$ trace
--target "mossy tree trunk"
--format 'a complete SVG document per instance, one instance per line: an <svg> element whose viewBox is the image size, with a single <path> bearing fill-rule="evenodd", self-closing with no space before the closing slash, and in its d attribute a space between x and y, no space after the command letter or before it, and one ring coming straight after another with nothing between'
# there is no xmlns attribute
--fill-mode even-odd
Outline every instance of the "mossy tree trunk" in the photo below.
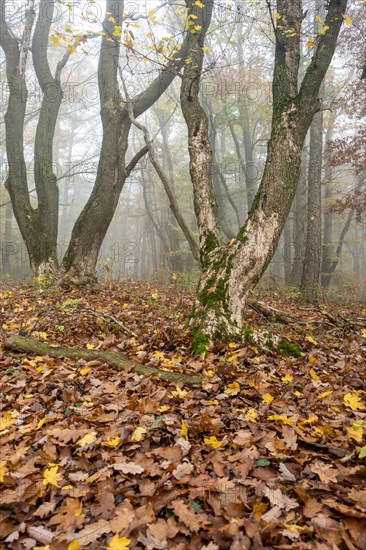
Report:
<svg viewBox="0 0 366 550"><path fill-rule="evenodd" d="M214 340L230 340L240 338L245 321L244 308L249 293L261 277L274 254L294 197L300 173L301 151L310 124L319 107L318 95L321 85L334 53L339 32L348 0L330 0L325 23L329 28L327 32L319 37L317 45L300 87L298 83L300 55L300 32L303 15L301 0L277 0L277 11L281 16L281 24L275 28L276 48L273 81L273 110L271 135L268 145L267 158L261 183L246 222L235 238L224 246L221 241L210 175L212 158L208 137L206 116L199 102L198 93L203 61L204 22L198 8L192 7L202 30L191 36L191 62L185 66L181 90L181 100L182 110L187 124L190 159L190 171L194 190L195 208L199 228L202 274L190 323L196 351L201 351Z"/></svg>

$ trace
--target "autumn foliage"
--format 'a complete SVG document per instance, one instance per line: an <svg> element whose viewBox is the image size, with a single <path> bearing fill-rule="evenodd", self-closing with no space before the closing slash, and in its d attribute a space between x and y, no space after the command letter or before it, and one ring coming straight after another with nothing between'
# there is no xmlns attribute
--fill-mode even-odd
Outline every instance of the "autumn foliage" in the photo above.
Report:
<svg viewBox="0 0 366 550"><path fill-rule="evenodd" d="M15 549L150 549L293 548L298 549L347 548L366 549L365 376L366 350L361 307L345 310L337 306L341 317L354 320L340 328L319 312L297 303L297 312L304 320L300 326L269 324L255 311L247 316L253 330L266 323L266 329L284 333L304 349L301 358L293 359L234 344L218 345L212 351L199 357L190 354L190 336L183 326L191 306L191 296L177 286L168 286L127 283L96 286L93 291L30 288L2 289L0 305L2 329L9 333L25 332L49 344L121 351L133 360L165 369L204 377L203 383L192 387L130 372L118 373L100 362L29 355L2 350L0 357L0 381L3 398L0 420L0 534L3 548ZM294 304L281 299L281 307L293 312Z"/></svg>

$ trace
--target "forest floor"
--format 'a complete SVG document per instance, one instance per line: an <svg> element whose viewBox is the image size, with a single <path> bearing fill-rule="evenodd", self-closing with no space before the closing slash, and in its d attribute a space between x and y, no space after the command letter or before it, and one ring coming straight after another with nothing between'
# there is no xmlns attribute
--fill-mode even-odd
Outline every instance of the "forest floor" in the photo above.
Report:
<svg viewBox="0 0 366 550"><path fill-rule="evenodd" d="M334 320L319 309L272 292L261 299L303 320L296 324L269 323L263 316L248 308L248 325L255 329L263 326L301 346L302 356L296 359L262 352L253 346L219 345L203 357L190 354L190 336L183 326L192 305L192 296L181 287L131 282L102 284L92 288L65 292L60 288L39 290L31 286L0 288L0 325L7 334L24 333L51 345L119 351L135 361L170 371L203 376L203 383L190 387L130 371L118 372L101 362L41 356L0 349L0 387L1 395L0 431L0 548L13 550L142 549L242 550L279 549L366 549L366 329L365 306L327 302L325 308Z"/></svg>

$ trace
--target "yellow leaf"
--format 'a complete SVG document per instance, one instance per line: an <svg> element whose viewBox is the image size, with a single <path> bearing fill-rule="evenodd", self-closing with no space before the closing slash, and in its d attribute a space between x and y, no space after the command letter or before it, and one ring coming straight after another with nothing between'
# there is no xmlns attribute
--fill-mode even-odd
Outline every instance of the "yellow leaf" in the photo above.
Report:
<svg viewBox="0 0 366 550"><path fill-rule="evenodd" d="M89 349L94 349L95 346L92 344L88 344L90 343L86 344L86 348Z"/></svg>
<svg viewBox="0 0 366 550"><path fill-rule="evenodd" d="M352 19L347 15L343 15L343 17L347 26L352 26Z"/></svg>
<svg viewBox="0 0 366 550"><path fill-rule="evenodd" d="M315 369L310 369L310 375L313 380L318 381L319 379L319 378L315 371L313 370Z"/></svg>
<svg viewBox="0 0 366 550"><path fill-rule="evenodd" d="M329 391L324 392L316 397L319 399L323 399L327 397L328 396L333 393L333 390L329 390Z"/></svg>
<svg viewBox="0 0 366 550"><path fill-rule="evenodd" d="M282 16L277 12L276 12L274 16L275 20L277 20L281 19Z"/></svg>
<svg viewBox="0 0 366 550"><path fill-rule="evenodd" d="M285 376L280 379L284 382L286 382L284 383L291 382L293 380L293 376L290 374L286 374Z"/></svg>
<svg viewBox="0 0 366 550"><path fill-rule="evenodd" d="M204 6L205 5L201 2L199 1L201 0L196 0L195 3L196 6L202 9Z"/></svg>
<svg viewBox="0 0 366 550"><path fill-rule="evenodd" d="M268 394L263 395L262 400L264 403L271 404L273 402L274 398L271 394L267 393Z"/></svg>
<svg viewBox="0 0 366 550"><path fill-rule="evenodd" d="M258 417L258 413L253 409L249 409L245 414L245 417L247 421L256 423Z"/></svg>
<svg viewBox="0 0 366 550"><path fill-rule="evenodd" d="M6 411L0 419L0 432L1 432L8 429L10 426L16 422L16 418L11 417L13 416L12 413Z"/></svg>
<svg viewBox="0 0 366 550"><path fill-rule="evenodd" d="M240 393L240 386L238 382L234 382L229 384L228 384L227 388L224 391L226 394L234 396Z"/></svg>
<svg viewBox="0 0 366 550"><path fill-rule="evenodd" d="M65 490L64 491L68 490L73 489L73 485L64 485L66 486L62 486L61 490Z"/></svg>
<svg viewBox="0 0 366 550"><path fill-rule="evenodd" d="M87 434L78 441L77 444L81 447L92 443L96 440L97 432L94 431L88 434Z"/></svg>
<svg viewBox="0 0 366 550"><path fill-rule="evenodd" d="M54 35L50 35L50 39L54 47L56 47L60 46L60 41L58 37Z"/></svg>
<svg viewBox="0 0 366 550"><path fill-rule="evenodd" d="M276 421L280 422L285 425L293 425L295 418L295 416L290 417L284 414L280 415L272 415L266 418L269 420Z"/></svg>
<svg viewBox="0 0 366 550"><path fill-rule="evenodd" d="M353 439L358 443L362 443L363 437L363 429L362 427L355 430L353 427L349 427L348 429L347 427L347 437L351 439Z"/></svg>
<svg viewBox="0 0 366 550"><path fill-rule="evenodd" d="M329 30L329 26L325 25L319 30L319 35L325 35L328 30Z"/></svg>
<svg viewBox="0 0 366 550"><path fill-rule="evenodd" d="M361 330L361 334L363 338L366 338L366 328L362 328Z"/></svg>
<svg viewBox="0 0 366 550"><path fill-rule="evenodd" d="M305 338L307 341L315 345L319 344L314 340L315 339L311 337L313 336L307 335Z"/></svg>
<svg viewBox="0 0 366 550"><path fill-rule="evenodd" d="M164 405L162 406L161 406L157 408L157 412L161 412L160 413L168 411L170 407L165 405Z"/></svg>
<svg viewBox="0 0 366 550"><path fill-rule="evenodd" d="M91 370L91 368L89 367L84 367L84 368L80 370L80 374L83 376L84 376L90 372ZM89 343L88 345L90 345Z"/></svg>
<svg viewBox="0 0 366 550"><path fill-rule="evenodd" d="M237 350L239 346L240 345L234 342L232 342L228 344L229 348L235 350L236 348ZM205 50L208 49L208 50L212 49L206 46L201 49Z"/></svg>
<svg viewBox="0 0 366 550"><path fill-rule="evenodd" d="M318 14L315 18L317 22L321 24L322 25L324 25L324 22L322 18L321 18Z"/></svg>
<svg viewBox="0 0 366 550"><path fill-rule="evenodd" d="M77 540L73 540L70 544L69 542L68 549L66 550L79 550L80 546L80 544Z"/></svg>
<svg viewBox="0 0 366 550"><path fill-rule="evenodd" d="M353 394L349 393L344 396L344 400L345 406L349 407L353 410L365 410L366 408L362 403L359 396L357 394Z"/></svg>
<svg viewBox="0 0 366 550"><path fill-rule="evenodd" d="M116 23L116 19L112 16L111 15L108 19L108 21L113 22L111 23Z"/></svg>
<svg viewBox="0 0 366 550"><path fill-rule="evenodd" d="M6 461L0 461L0 483L3 483L5 475L9 471L7 467L6 466Z"/></svg>
<svg viewBox="0 0 366 550"><path fill-rule="evenodd" d="M129 550L130 539L129 539L125 537L120 538L118 534L116 534L111 540L108 547L107 546L107 550Z"/></svg>
<svg viewBox="0 0 366 550"><path fill-rule="evenodd" d="M183 435L188 442L188 427L187 425L183 420L182 424L181 435Z"/></svg>
<svg viewBox="0 0 366 550"><path fill-rule="evenodd" d="M121 440L119 436L116 436L114 439L110 438L108 438L106 442L103 443L103 445L108 446L113 448L118 446Z"/></svg>
<svg viewBox="0 0 366 550"><path fill-rule="evenodd" d="M176 385L176 390L171 392L174 397L179 397L177 398L184 399L186 397L187 393L187 391L186 390L182 390L177 386Z"/></svg>
<svg viewBox="0 0 366 550"><path fill-rule="evenodd" d="M215 406L219 404L218 400L216 399L212 400L208 400L207 403L207 404L211 405L215 405Z"/></svg>
<svg viewBox="0 0 366 550"><path fill-rule="evenodd" d="M46 419L44 418L40 420L37 425L35 429L37 430L41 428L46 422Z"/></svg>
<svg viewBox="0 0 366 550"><path fill-rule="evenodd" d="M58 472L58 466L54 466L50 468L45 469L43 483L45 485L49 485L47 484L53 485L57 487L59 487L58 482L62 480L62 476Z"/></svg>
<svg viewBox="0 0 366 550"><path fill-rule="evenodd" d="M216 436L212 436L209 438L204 438L204 443L208 445L214 447L212 448L216 449L222 446L222 441L217 440Z"/></svg>
<svg viewBox="0 0 366 550"><path fill-rule="evenodd" d="M198 31L202 29L202 26L200 25L195 25L194 28L197 32Z"/></svg>
<svg viewBox="0 0 366 550"><path fill-rule="evenodd" d="M46 332L39 332L39 338L42 340L47 340L48 336Z"/></svg>
<svg viewBox="0 0 366 550"><path fill-rule="evenodd" d="M147 430L145 428L139 427L137 428L136 428L132 435L131 440L132 441L140 441L142 440L142 436L147 433Z"/></svg>

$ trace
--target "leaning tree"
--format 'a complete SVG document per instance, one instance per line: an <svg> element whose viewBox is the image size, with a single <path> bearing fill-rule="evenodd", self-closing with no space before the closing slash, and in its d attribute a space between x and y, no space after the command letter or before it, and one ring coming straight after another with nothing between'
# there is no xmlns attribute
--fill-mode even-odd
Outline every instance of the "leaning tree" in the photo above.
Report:
<svg viewBox="0 0 366 550"><path fill-rule="evenodd" d="M220 232L210 174L212 158L208 136L207 118L199 100L199 89L204 53L204 37L203 14L198 5L194 6L197 24L202 26L202 30L189 36L190 63L185 66L181 89L181 106L187 124L190 159L190 170L194 194L194 201L199 230L200 258L202 271L190 324L194 339L194 346L197 351L201 351L214 340L231 340L241 338L245 317L244 310L248 295L261 277L274 254L294 197L300 173L301 153L306 135L313 118L320 108L318 96L321 85L333 56L347 5L347 0L328 0L326 17L320 33L310 44L314 52L301 83L299 77L301 31L304 14L301 0L277 0L277 13L272 19L275 37L275 60L272 86L273 102L272 128L267 150L267 158L261 183L246 221L234 239L224 245Z"/></svg>

